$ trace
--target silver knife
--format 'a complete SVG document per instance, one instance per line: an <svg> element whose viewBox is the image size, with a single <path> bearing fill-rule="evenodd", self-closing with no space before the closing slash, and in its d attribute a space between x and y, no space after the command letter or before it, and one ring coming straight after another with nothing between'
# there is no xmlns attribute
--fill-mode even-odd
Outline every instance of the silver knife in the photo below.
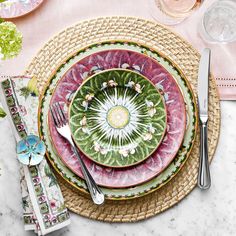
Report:
<svg viewBox="0 0 236 236"><path fill-rule="evenodd" d="M204 189L209 189L211 185L211 180L209 167L208 152L208 137L207 133L208 113L208 91L209 85L210 63L210 53L211 53L210 49L206 48L202 51L202 55L200 61L198 75L198 103L199 107L200 129L200 158L198 178L198 184L199 188Z"/></svg>

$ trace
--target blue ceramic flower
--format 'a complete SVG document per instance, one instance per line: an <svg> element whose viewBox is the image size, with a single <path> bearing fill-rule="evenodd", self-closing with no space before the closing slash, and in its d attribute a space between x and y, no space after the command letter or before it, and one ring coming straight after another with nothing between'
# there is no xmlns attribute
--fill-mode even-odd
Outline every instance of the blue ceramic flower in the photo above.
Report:
<svg viewBox="0 0 236 236"><path fill-rule="evenodd" d="M44 142L39 139L40 138L34 135L29 135L24 139L18 142L17 147L17 156L19 161L23 164L32 166L40 163L44 157L46 150Z"/></svg>

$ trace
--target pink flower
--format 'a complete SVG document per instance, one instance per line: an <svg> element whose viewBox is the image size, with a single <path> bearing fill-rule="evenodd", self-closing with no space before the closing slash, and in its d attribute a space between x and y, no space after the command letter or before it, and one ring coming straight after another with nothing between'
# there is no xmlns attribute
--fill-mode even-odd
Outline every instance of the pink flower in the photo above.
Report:
<svg viewBox="0 0 236 236"><path fill-rule="evenodd" d="M56 206L56 202L55 201L51 201L50 204L51 208L55 208Z"/></svg>
<svg viewBox="0 0 236 236"><path fill-rule="evenodd" d="M24 106L20 106L20 110L23 116L27 115L27 111L25 107Z"/></svg>

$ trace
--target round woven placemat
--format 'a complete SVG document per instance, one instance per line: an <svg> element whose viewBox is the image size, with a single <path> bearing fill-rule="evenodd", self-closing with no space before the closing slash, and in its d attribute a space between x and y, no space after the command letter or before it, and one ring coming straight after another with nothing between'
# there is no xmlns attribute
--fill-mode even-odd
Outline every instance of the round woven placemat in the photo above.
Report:
<svg viewBox="0 0 236 236"><path fill-rule="evenodd" d="M49 40L32 61L25 73L37 76L39 89L42 93L43 88L57 67L72 54L89 44L110 40L129 40L146 45L162 53L177 64L184 73L191 84L196 95L197 74L200 55L194 48L179 36L163 26L147 20L130 17L107 17L89 20L81 22L64 30ZM81 193L76 191L58 176L59 181L65 200L67 207L71 210L83 216L98 220L113 222L129 222L141 220L157 214L167 209L177 203L182 199L195 187L196 183L198 169L199 149L199 138L198 136L190 156L181 170L171 181L161 188L154 192L142 197L133 200L115 201L108 201L102 206L95 206L89 198ZM209 98L209 158L212 159L217 145L220 129L220 104L215 82L212 75L210 79Z"/></svg>

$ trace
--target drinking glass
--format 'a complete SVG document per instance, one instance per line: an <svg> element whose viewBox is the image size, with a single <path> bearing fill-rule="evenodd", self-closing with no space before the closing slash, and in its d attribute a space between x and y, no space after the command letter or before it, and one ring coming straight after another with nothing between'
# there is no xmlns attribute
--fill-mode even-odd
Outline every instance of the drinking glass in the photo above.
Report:
<svg viewBox="0 0 236 236"><path fill-rule="evenodd" d="M195 10L199 7L202 1L203 0L149 0L149 6L150 12L153 17L153 18L162 23L168 25L173 25L177 24L181 22L185 19Z"/></svg>
<svg viewBox="0 0 236 236"><path fill-rule="evenodd" d="M216 42L227 43L232 42L236 40L236 0L218 0L217 2L213 3L210 7L205 13L200 24L200 33L202 37L208 41L212 42Z"/></svg>

